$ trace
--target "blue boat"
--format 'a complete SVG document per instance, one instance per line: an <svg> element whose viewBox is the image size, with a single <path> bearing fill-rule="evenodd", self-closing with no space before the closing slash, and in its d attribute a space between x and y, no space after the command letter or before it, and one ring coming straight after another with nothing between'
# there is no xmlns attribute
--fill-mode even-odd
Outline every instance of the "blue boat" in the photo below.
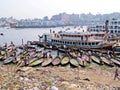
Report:
<svg viewBox="0 0 120 90"><path fill-rule="evenodd" d="M13 59L14 61L13 57L10 57L6 59L6 61L5 59L3 63L6 64L12 63Z"/></svg>

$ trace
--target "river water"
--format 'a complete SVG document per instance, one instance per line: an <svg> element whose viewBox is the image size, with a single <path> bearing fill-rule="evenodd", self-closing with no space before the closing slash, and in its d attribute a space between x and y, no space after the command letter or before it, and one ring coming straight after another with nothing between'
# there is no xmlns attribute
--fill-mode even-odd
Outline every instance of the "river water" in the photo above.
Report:
<svg viewBox="0 0 120 90"><path fill-rule="evenodd" d="M57 32L64 29L66 28L59 27L57 28L19 28L20 29L16 28L18 29L14 28L0 28L0 33L3 33L5 35L0 35L0 46L2 46L6 43L9 45L11 41L13 41L15 45L21 45L22 43L22 38L25 45L26 44L28 40L29 41L38 41L39 39L38 35L42 35L44 33L49 33L50 31L50 29L53 31L53 29L56 33Z"/></svg>

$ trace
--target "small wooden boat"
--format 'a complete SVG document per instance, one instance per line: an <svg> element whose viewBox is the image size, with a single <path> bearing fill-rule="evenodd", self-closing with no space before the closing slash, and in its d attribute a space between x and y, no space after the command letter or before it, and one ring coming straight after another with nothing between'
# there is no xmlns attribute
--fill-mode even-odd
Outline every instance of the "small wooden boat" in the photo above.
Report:
<svg viewBox="0 0 120 90"><path fill-rule="evenodd" d="M41 53L37 54L38 57L41 58L43 57L43 53Z"/></svg>
<svg viewBox="0 0 120 90"><path fill-rule="evenodd" d="M12 62L13 61L13 57L10 57L6 59L6 61L5 59L3 63L6 64L8 64Z"/></svg>
<svg viewBox="0 0 120 90"><path fill-rule="evenodd" d="M73 66L78 67L79 65L78 61L76 59L72 58L71 60L70 58L70 64Z"/></svg>
<svg viewBox="0 0 120 90"><path fill-rule="evenodd" d="M117 60L113 58L110 59L115 65L120 66L120 61Z"/></svg>
<svg viewBox="0 0 120 90"><path fill-rule="evenodd" d="M1 55L5 55L5 51L1 51Z"/></svg>
<svg viewBox="0 0 120 90"><path fill-rule="evenodd" d="M4 57L5 56L0 55L0 60L2 61Z"/></svg>
<svg viewBox="0 0 120 90"><path fill-rule="evenodd" d="M91 58L91 60L96 63L100 65L102 64L102 63L101 59L94 55L93 55L89 57Z"/></svg>
<svg viewBox="0 0 120 90"><path fill-rule="evenodd" d="M116 55L120 55L120 51L114 51L115 56Z"/></svg>
<svg viewBox="0 0 120 90"><path fill-rule="evenodd" d="M53 58L47 58L46 60L45 58L41 66L44 67L49 65L50 63L51 65L52 59Z"/></svg>
<svg viewBox="0 0 120 90"><path fill-rule="evenodd" d="M60 57L58 56L57 56L53 59L52 63L54 66L57 65L59 65L61 61Z"/></svg>
<svg viewBox="0 0 120 90"><path fill-rule="evenodd" d="M58 51L65 53L66 52L70 52L70 50L66 48L58 48Z"/></svg>
<svg viewBox="0 0 120 90"><path fill-rule="evenodd" d="M81 67L85 67L86 63L84 59L83 61L82 58L78 57L77 60L78 58L78 63Z"/></svg>
<svg viewBox="0 0 120 90"><path fill-rule="evenodd" d="M39 58L33 58L29 59L29 62L30 64L38 59Z"/></svg>
<svg viewBox="0 0 120 90"><path fill-rule="evenodd" d="M39 59L35 61L33 61L33 62L29 64L29 66L33 66L31 67L36 66L37 66L41 64L43 61L42 57L41 59Z"/></svg>
<svg viewBox="0 0 120 90"><path fill-rule="evenodd" d="M25 66L25 64L24 59L20 59L17 63L17 67L21 67Z"/></svg>
<svg viewBox="0 0 120 90"><path fill-rule="evenodd" d="M100 58L104 64L108 65L109 66L114 66L111 60L108 60L105 56L101 56Z"/></svg>
<svg viewBox="0 0 120 90"><path fill-rule="evenodd" d="M120 57L113 57L118 61L120 61Z"/></svg>
<svg viewBox="0 0 120 90"><path fill-rule="evenodd" d="M78 55L74 52L70 52L69 55L70 53L70 57L75 58L77 58Z"/></svg>
<svg viewBox="0 0 120 90"><path fill-rule="evenodd" d="M68 64L70 60L68 56L64 56L61 61L61 64L64 65Z"/></svg>

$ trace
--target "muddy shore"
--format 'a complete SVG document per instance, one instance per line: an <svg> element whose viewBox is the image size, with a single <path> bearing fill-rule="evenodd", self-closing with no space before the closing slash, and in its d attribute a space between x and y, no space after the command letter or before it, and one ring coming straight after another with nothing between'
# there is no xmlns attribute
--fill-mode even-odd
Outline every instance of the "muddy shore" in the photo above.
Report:
<svg viewBox="0 0 120 90"><path fill-rule="evenodd" d="M54 67L21 67L19 68L14 65L1 65L0 68L0 90L109 90L111 89L120 87L120 80L114 80L114 77L115 67L109 68L98 67L92 66L85 68L80 68L82 67L77 68L59 67L58 66ZM52 87L56 87L56 89L52 89Z"/></svg>

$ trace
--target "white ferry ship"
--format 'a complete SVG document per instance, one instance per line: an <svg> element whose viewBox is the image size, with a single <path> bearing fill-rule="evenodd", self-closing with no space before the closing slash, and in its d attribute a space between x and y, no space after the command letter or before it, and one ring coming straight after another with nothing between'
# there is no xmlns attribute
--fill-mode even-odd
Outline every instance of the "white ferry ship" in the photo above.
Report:
<svg viewBox="0 0 120 90"><path fill-rule="evenodd" d="M57 32L57 33L54 31L50 31L50 33L48 34L43 34L41 39L40 37L40 39L41 42L45 42L49 43L53 45L65 45L69 47L73 47L86 48L107 48L105 49L111 48L114 43L114 41L112 42L110 41L108 37L109 37L109 32L99 32L87 31L87 28L80 28L78 29L70 29L69 31L69 29L62 31Z"/></svg>

